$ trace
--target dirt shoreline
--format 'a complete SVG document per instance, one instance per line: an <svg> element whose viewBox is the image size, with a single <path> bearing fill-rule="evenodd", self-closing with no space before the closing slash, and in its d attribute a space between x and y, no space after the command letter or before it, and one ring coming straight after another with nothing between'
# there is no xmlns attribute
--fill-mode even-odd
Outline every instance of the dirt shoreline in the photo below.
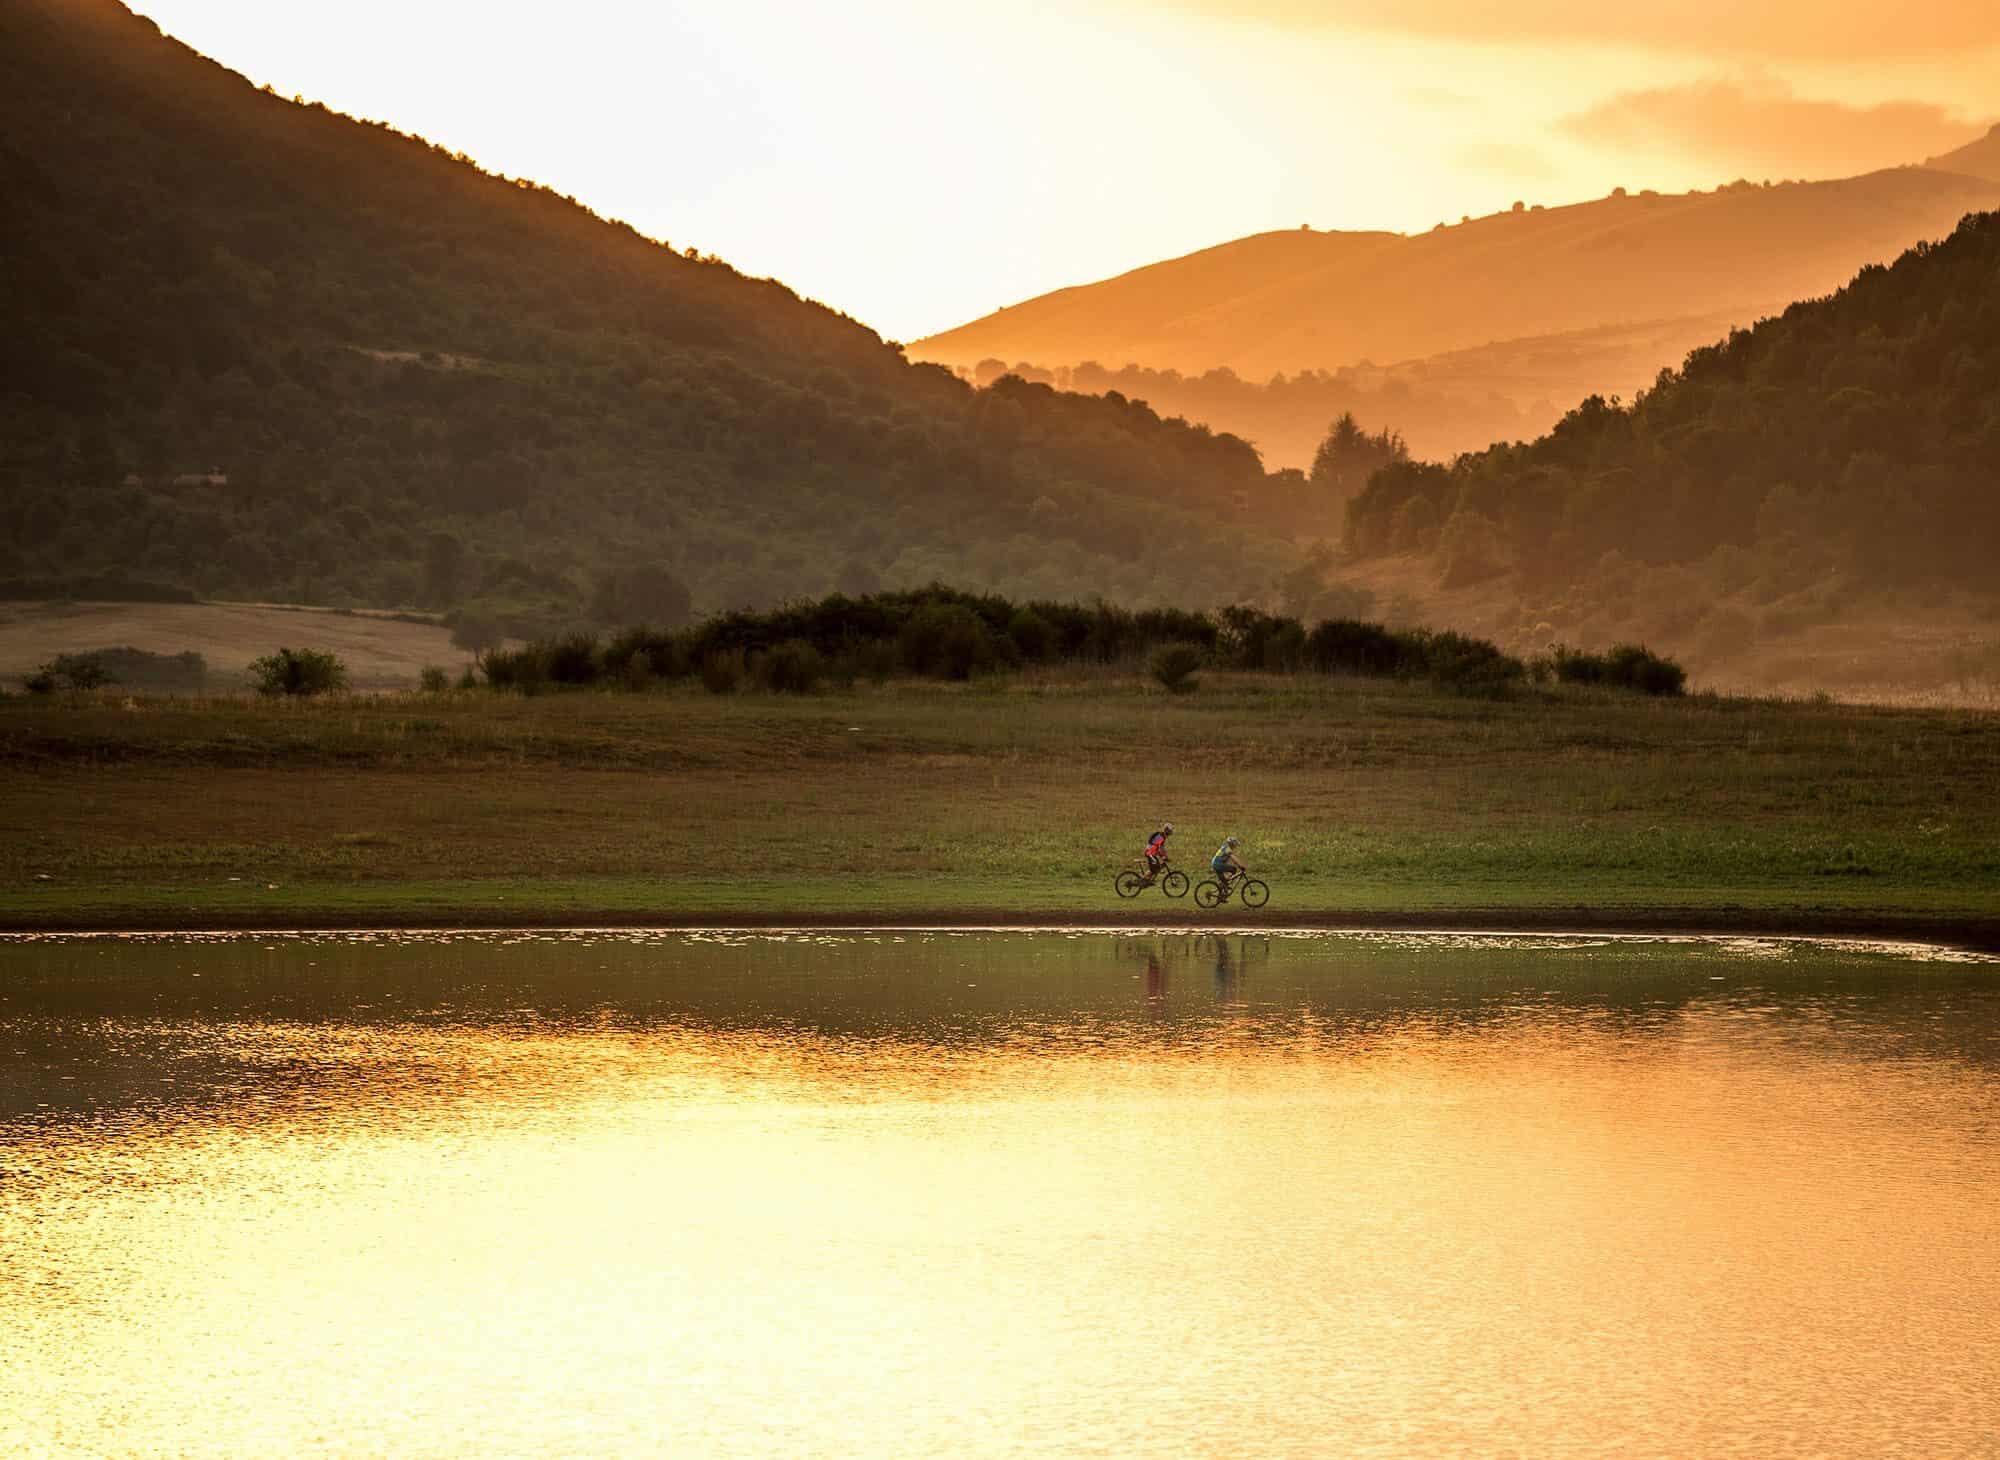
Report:
<svg viewBox="0 0 2000 1460"><path fill-rule="evenodd" d="M501 915L494 908L467 909L452 915L329 915L322 909L298 915L234 915L217 911L169 920L156 915L23 918L0 909L0 934L101 935L227 932L472 931L571 929L639 929L1124 930L1267 932L1344 931L1835 937L1923 943L2000 955L2000 917L1872 911L1676 908L1495 907L1424 911L1314 912L1211 921L1192 914L1107 910L1101 914L1038 914L1011 910L963 908L921 914L750 910L636 915L627 909L601 912L572 908L542 912L516 907Z"/></svg>

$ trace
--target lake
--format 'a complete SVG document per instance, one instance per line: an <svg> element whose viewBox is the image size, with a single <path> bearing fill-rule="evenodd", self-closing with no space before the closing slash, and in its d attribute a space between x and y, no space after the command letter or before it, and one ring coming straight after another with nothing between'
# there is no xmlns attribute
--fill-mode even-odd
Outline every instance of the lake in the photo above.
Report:
<svg viewBox="0 0 2000 1460"><path fill-rule="evenodd" d="M1795 940L1358 934L604 932L0 939L0 1454L13 1455L1703 1455L1973 1456L2000 1448L2000 962L1941 950Z"/></svg>

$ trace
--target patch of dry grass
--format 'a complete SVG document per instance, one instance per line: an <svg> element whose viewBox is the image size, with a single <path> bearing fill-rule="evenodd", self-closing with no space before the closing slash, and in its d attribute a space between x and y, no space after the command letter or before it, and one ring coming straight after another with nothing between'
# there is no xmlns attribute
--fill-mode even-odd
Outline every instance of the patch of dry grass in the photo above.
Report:
<svg viewBox="0 0 2000 1460"><path fill-rule="evenodd" d="M412 686L426 664L461 665L467 656L450 646L448 630L436 623L414 623L377 614L259 604L0 603L0 680L16 682L56 655L128 646L158 654L201 653L208 664L212 689L230 689L248 664L282 645L330 649L345 661L356 689Z"/></svg>

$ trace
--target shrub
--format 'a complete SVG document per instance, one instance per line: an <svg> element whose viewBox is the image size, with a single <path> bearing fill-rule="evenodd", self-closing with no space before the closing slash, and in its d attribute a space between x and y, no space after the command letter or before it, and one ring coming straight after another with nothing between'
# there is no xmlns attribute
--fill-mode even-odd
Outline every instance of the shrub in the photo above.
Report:
<svg viewBox="0 0 2000 1460"><path fill-rule="evenodd" d="M66 679L71 688L78 690L92 690L116 681L98 655L81 655L60 655L51 667L56 675Z"/></svg>
<svg viewBox="0 0 2000 1460"><path fill-rule="evenodd" d="M1287 673L1295 673L1302 667L1307 632L1297 620L1286 618L1278 620L1264 640L1262 648L1262 668Z"/></svg>
<svg viewBox="0 0 2000 1460"><path fill-rule="evenodd" d="M1162 646L1151 656L1150 669L1153 677L1171 693L1185 693L1196 689L1198 683L1192 676L1201 665L1204 657L1202 649L1195 644L1182 642Z"/></svg>
<svg viewBox="0 0 2000 1460"><path fill-rule="evenodd" d="M854 686L858 673L853 655L846 653L821 657L826 681L839 690L849 690Z"/></svg>
<svg viewBox="0 0 2000 1460"><path fill-rule="evenodd" d="M1525 676L1526 667L1520 660L1506 654L1493 643L1448 630L1416 630L1405 636L1407 665L1441 682L1488 677L1517 678Z"/></svg>
<svg viewBox="0 0 2000 1460"><path fill-rule="evenodd" d="M632 653L624 659L622 667L618 672L621 681L626 689L635 692L643 692L650 686L654 678L653 665L651 655L643 649Z"/></svg>
<svg viewBox="0 0 2000 1460"><path fill-rule="evenodd" d="M1254 670L1266 668L1270 645L1285 624L1296 624L1296 620L1277 618L1251 607L1241 604L1224 607L1218 613L1219 625L1214 647L1216 661L1237 668Z"/></svg>
<svg viewBox="0 0 2000 1460"><path fill-rule="evenodd" d="M486 650L478 656L477 663L489 686L498 689L512 689L534 694L549 678L545 647L537 641L513 650L495 648Z"/></svg>
<svg viewBox="0 0 2000 1460"><path fill-rule="evenodd" d="M1321 623L1307 637L1304 647L1305 660L1313 668L1325 673L1345 673L1374 676L1392 675L1403 669L1404 639L1380 624L1347 619L1336 619Z"/></svg>
<svg viewBox="0 0 2000 1460"><path fill-rule="evenodd" d="M1609 682L1650 695L1661 696L1677 696L1684 692L1686 672L1677 662L1651 652L1641 645L1627 643L1613 646L1606 656Z"/></svg>
<svg viewBox="0 0 2000 1460"><path fill-rule="evenodd" d="M851 685L858 677L876 684L884 684L896 676L896 670L902 661L896 653L896 646L878 638L871 638L856 644L850 644L826 670L831 677Z"/></svg>
<svg viewBox="0 0 2000 1460"><path fill-rule="evenodd" d="M188 651L177 654L154 653L127 646L93 651L87 658L96 661L110 681L129 688L171 692L200 693L206 686L207 665L200 652ZM63 656L57 661L59 666L71 656Z"/></svg>
<svg viewBox="0 0 2000 1460"><path fill-rule="evenodd" d="M1684 693L1685 670L1674 661L1654 654L1643 646L1629 643L1617 645L1601 656L1556 645L1553 651L1554 675L1563 682L1624 688L1652 695L1672 696Z"/></svg>
<svg viewBox="0 0 2000 1460"><path fill-rule="evenodd" d="M803 639L790 639L766 652L757 660L755 677L760 686L772 692L803 694L811 692L825 675L825 663L817 650Z"/></svg>
<svg viewBox="0 0 2000 1460"><path fill-rule="evenodd" d="M1462 693L1496 697L1527 676L1527 666L1520 660L1503 652L1491 642L1450 631L1418 630L1407 636L1416 659L1420 655L1422 672L1434 682Z"/></svg>
<svg viewBox="0 0 2000 1460"><path fill-rule="evenodd" d="M1008 624L1008 636L1022 660L1032 663L1045 662L1056 650L1056 630L1047 620L1030 608L1021 608L1012 615Z"/></svg>
<svg viewBox="0 0 2000 1460"><path fill-rule="evenodd" d="M23 682L30 693L45 695L63 688L88 691L116 681L96 654L73 655L63 654L42 665Z"/></svg>
<svg viewBox="0 0 2000 1460"><path fill-rule="evenodd" d="M425 693L434 694L446 692L450 686L450 678L447 670L438 666L425 666L420 672L420 690Z"/></svg>
<svg viewBox="0 0 2000 1460"><path fill-rule="evenodd" d="M1552 647L1550 656L1555 678L1561 683L1594 684L1602 682L1606 667L1603 657L1572 649L1559 643Z"/></svg>
<svg viewBox="0 0 2000 1460"><path fill-rule="evenodd" d="M477 688L478 680L475 671L471 666L467 666L462 672L457 684L459 690L469 691Z"/></svg>
<svg viewBox="0 0 2000 1460"><path fill-rule="evenodd" d="M686 677L691 671L684 636L647 627L635 627L622 632L608 642L602 652L602 662L606 676L622 678L631 686L634 682L630 664L642 655L647 664L647 676L674 679Z"/></svg>
<svg viewBox="0 0 2000 1460"><path fill-rule="evenodd" d="M714 694L734 693L745 676L745 657L741 649L710 653L702 660L700 674L705 689Z"/></svg>
<svg viewBox="0 0 2000 1460"><path fill-rule="evenodd" d="M580 686L595 684L602 675L603 667L596 635L579 632L548 641L543 646L548 678L559 685Z"/></svg>
<svg viewBox="0 0 2000 1460"><path fill-rule="evenodd" d="M991 630L975 612L961 604L939 604L921 610L905 625L898 639L904 665L913 673L940 678L962 680L995 667L1001 655Z"/></svg>
<svg viewBox="0 0 2000 1460"><path fill-rule="evenodd" d="M304 697L345 689L347 683L347 671L341 660L333 652L280 647L274 654L253 661L249 668L252 680L260 695Z"/></svg>

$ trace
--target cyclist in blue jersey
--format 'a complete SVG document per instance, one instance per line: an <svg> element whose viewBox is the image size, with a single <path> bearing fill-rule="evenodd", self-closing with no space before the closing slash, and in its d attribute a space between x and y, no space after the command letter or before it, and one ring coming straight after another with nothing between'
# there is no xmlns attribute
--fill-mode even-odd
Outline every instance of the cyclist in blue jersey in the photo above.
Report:
<svg viewBox="0 0 2000 1460"><path fill-rule="evenodd" d="M1240 843L1239 838L1232 835L1225 839L1211 860L1211 867L1226 893L1235 878L1247 872L1249 868L1235 855Z"/></svg>

